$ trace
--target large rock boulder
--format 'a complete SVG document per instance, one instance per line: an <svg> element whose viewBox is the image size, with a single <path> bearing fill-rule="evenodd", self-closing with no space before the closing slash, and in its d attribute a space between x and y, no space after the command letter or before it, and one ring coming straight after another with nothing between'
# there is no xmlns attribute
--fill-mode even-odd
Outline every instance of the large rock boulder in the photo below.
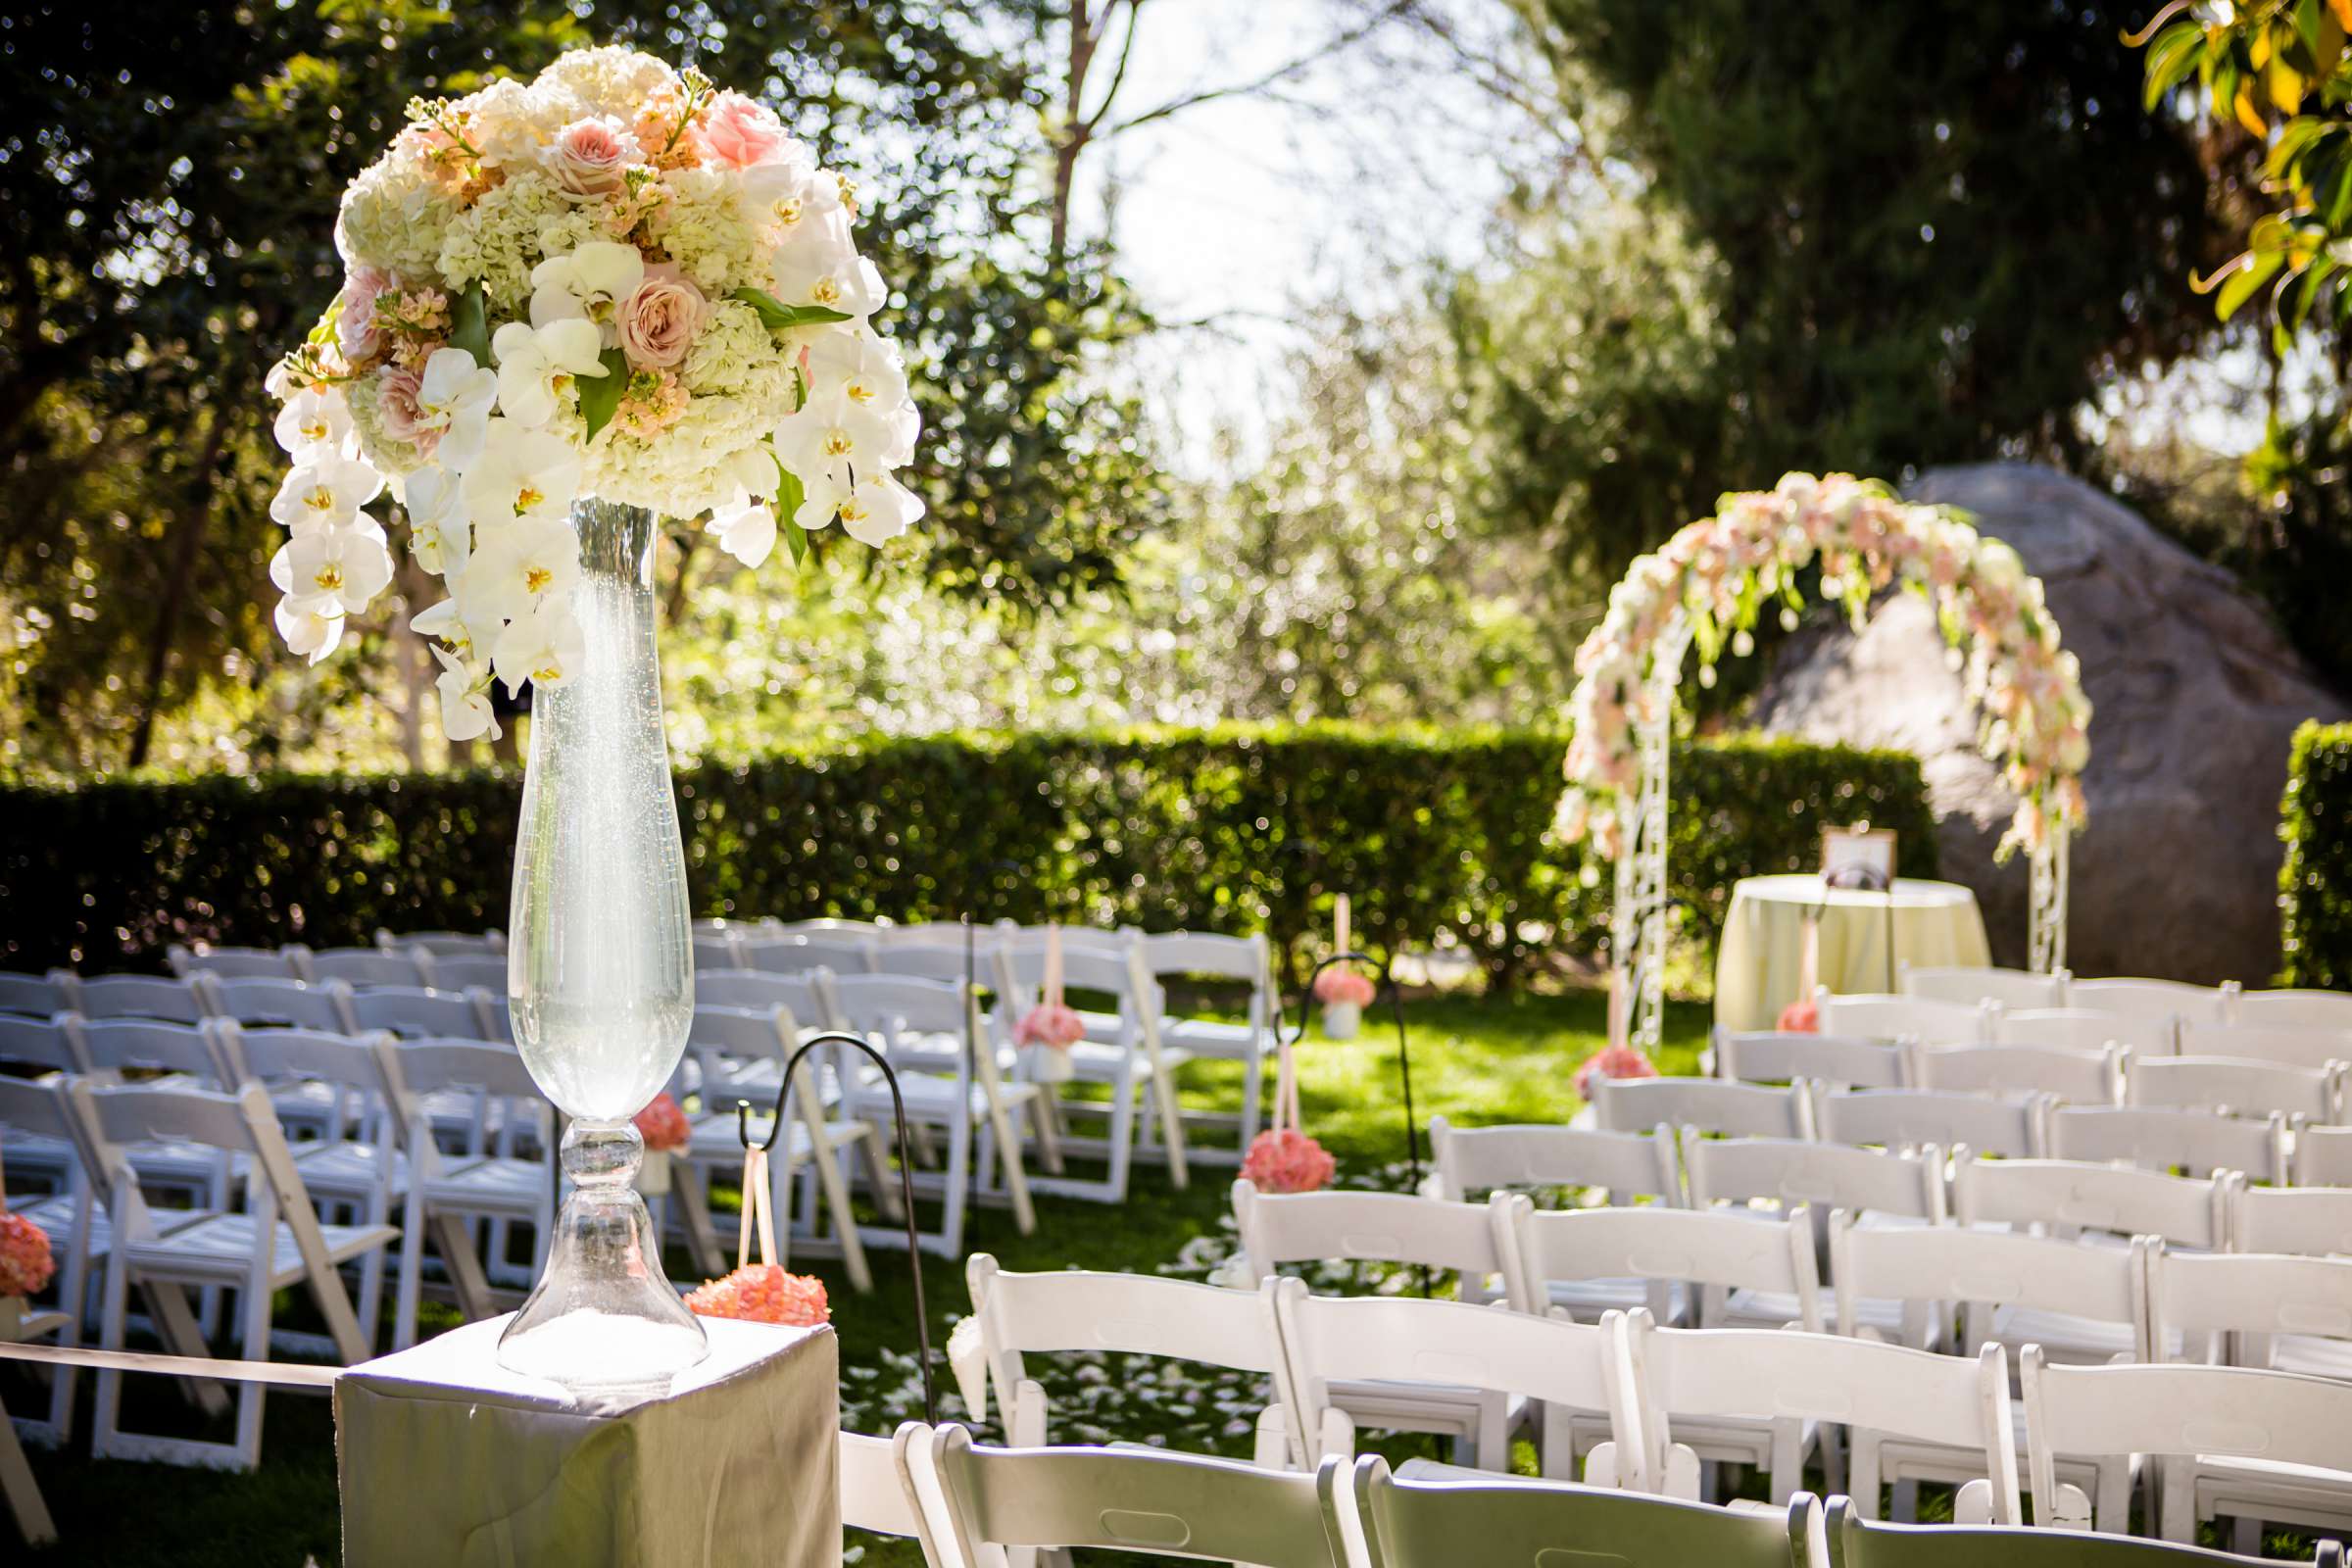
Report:
<svg viewBox="0 0 2352 1568"><path fill-rule="evenodd" d="M2347 706L2320 684L2233 576L2191 556L2108 495L2042 466L1995 464L1930 470L1909 491L1910 499L1953 505L1974 514L1981 530L2008 541L2040 579L2094 707L2085 787L2090 821L2072 847L2068 957L2074 972L2267 983L2278 966L2277 822L2291 731L2303 718L2341 719ZM2022 963L2027 943L2025 857L1995 867L1991 853L2015 806L1992 765L1976 753L1978 718L1949 666L1929 607L1914 594L1891 595L1858 637L1840 627L1798 636L1783 653L1758 703L1763 727L1807 738L1901 748L1920 756L1937 814L1942 872L1978 892L1998 962Z"/></svg>

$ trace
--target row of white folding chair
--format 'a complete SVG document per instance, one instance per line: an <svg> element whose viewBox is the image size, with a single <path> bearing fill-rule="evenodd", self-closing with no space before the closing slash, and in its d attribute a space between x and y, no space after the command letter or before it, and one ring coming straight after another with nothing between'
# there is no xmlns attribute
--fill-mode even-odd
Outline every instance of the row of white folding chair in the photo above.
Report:
<svg viewBox="0 0 2352 1568"><path fill-rule="evenodd" d="M1995 966L1919 965L1903 959L1898 964L1897 991L1901 996L1975 1007L1989 1000L2005 1008L2056 1008L2066 1006L2068 973L2063 970L2045 973Z"/></svg>
<svg viewBox="0 0 2352 1568"><path fill-rule="evenodd" d="M173 973L184 979L204 972L230 979L291 979L317 984L335 979L357 988L387 986L460 990L479 985L503 992L508 985L509 959L502 951L435 951L423 946L393 950L377 945L314 950L294 943L281 948L211 947L170 947L166 957Z"/></svg>
<svg viewBox="0 0 2352 1568"><path fill-rule="evenodd" d="M435 956L503 956L509 951L504 930L493 927L478 931L431 930L401 933L380 926L374 936L379 949L390 952L406 952L420 949Z"/></svg>

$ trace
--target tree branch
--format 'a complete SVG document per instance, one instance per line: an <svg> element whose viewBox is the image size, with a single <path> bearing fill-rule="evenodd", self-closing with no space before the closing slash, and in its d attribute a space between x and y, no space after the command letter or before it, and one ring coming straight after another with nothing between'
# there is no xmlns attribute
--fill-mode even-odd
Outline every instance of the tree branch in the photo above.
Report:
<svg viewBox="0 0 2352 1568"><path fill-rule="evenodd" d="M1414 0L1390 0L1362 22L1341 31L1321 45L1250 80L1208 88L1177 97L1100 132L1103 139L1216 100L1259 93L1355 45L1412 8Z"/></svg>

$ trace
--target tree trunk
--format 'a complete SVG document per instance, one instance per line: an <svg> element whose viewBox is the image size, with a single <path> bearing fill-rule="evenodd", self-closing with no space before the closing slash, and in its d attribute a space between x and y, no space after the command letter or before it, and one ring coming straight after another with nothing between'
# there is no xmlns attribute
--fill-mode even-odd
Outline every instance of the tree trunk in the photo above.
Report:
<svg viewBox="0 0 2352 1568"><path fill-rule="evenodd" d="M193 494L174 524L169 566L150 638L139 717L129 747L125 765L134 770L146 764L180 617L210 515L217 485L217 470L225 437L224 416L218 404L212 410L205 444L194 478Z"/></svg>

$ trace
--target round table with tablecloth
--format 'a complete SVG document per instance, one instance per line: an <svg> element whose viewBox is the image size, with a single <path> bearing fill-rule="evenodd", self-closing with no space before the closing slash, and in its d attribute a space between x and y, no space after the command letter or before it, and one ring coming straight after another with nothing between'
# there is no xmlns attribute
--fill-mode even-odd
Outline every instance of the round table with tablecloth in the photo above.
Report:
<svg viewBox="0 0 2352 1568"><path fill-rule="evenodd" d="M1895 990L1892 977L1897 962L1926 966L1988 964L1989 953L1982 916L1972 891L1957 884L1922 879L1898 878L1891 892L1829 888L1818 874L1786 874L1744 878L1735 885L1719 947L1715 990L1715 1022L1735 1032L1774 1029L1784 1006L1797 999L1804 919L1813 910L1821 911L1819 982L1835 993L1873 993Z"/></svg>

